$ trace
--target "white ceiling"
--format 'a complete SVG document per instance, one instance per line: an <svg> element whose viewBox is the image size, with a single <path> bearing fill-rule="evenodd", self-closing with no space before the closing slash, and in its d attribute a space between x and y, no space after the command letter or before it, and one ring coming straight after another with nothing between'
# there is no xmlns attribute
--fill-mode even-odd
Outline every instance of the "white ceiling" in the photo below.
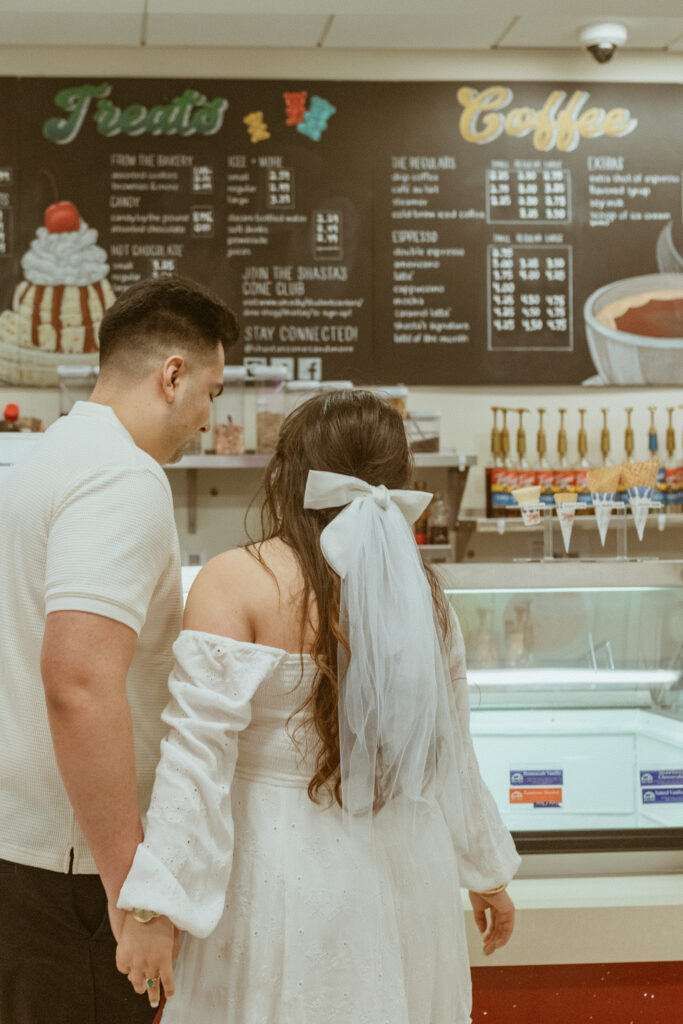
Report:
<svg viewBox="0 0 683 1024"><path fill-rule="evenodd" d="M680 0L603 0L597 16L595 0L574 0L567 15L568 4L557 0L420 0L417 14L415 0L373 0L371 9L368 0L331 0L332 9L311 0L91 0L0 0L0 45L184 46L283 47L480 50L501 49L578 49L577 31L585 25L602 21L620 21L628 30L626 49L683 52L683 12Z"/></svg>

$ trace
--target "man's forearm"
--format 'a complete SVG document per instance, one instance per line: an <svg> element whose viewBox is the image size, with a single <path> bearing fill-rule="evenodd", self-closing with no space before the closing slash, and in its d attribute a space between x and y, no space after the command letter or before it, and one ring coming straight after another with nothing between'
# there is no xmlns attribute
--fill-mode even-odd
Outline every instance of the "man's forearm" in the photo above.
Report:
<svg viewBox="0 0 683 1024"><path fill-rule="evenodd" d="M136 847L143 837L137 795L133 731L129 707L125 695L125 687L112 687L104 698L101 686L86 687L72 687L57 698L46 689L48 713L56 758L69 798L94 858L109 899L114 902L132 861Z"/></svg>

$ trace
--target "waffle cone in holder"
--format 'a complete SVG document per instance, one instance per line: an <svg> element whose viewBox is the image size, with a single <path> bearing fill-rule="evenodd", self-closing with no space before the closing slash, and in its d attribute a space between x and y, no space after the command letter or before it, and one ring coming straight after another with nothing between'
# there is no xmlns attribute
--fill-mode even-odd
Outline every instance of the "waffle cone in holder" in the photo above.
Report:
<svg viewBox="0 0 683 1024"><path fill-rule="evenodd" d="M587 470L586 475L588 486L591 493L614 494L618 489L622 466L617 466L605 466L594 469Z"/></svg>
<svg viewBox="0 0 683 1024"><path fill-rule="evenodd" d="M541 491L541 486L528 486L525 487L513 489L512 494L520 507L525 505L539 503Z"/></svg>
<svg viewBox="0 0 683 1024"><path fill-rule="evenodd" d="M658 458L653 458L646 461L622 464L621 471L621 482L623 489L627 490L633 487L648 487L652 488L655 486L660 463Z"/></svg>

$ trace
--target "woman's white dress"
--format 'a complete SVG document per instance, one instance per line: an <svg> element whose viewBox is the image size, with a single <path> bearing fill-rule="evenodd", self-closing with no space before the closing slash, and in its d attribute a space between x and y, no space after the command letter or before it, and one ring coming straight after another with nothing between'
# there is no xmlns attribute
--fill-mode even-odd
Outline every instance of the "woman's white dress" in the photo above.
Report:
<svg viewBox="0 0 683 1024"><path fill-rule="evenodd" d="M165 1005L164 1024L469 1024L471 995L461 887L484 891L512 878L520 862L511 839L480 776L471 745L462 637L456 619L450 656L454 725L467 744L467 770L461 782L467 816L466 856L457 854L437 798L426 801L416 822L395 799L375 815L373 856L346 830L338 805L315 805L306 793L315 757L307 749L298 713L314 678L311 658L201 632L183 631L175 645L176 663L169 682L172 698L163 716L171 730L163 745L144 836L118 902L122 908L143 907L167 914L185 934L176 966L176 995Z"/></svg>

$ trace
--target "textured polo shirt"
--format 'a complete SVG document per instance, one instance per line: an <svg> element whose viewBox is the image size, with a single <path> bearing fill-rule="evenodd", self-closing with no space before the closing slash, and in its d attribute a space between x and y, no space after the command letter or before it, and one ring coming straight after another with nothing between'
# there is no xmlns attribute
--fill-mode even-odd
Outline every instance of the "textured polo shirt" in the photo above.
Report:
<svg viewBox="0 0 683 1024"><path fill-rule="evenodd" d="M58 420L0 486L0 858L51 870L67 871L73 851L73 871L94 874L97 870L64 788L53 751L40 668L40 658L46 615L59 609L91 612L126 624L139 635L127 680L127 693L133 721L138 791L141 813L148 806L163 730L160 714L167 701L167 679L172 663L172 645L182 625L182 598L179 547L170 489L164 470L137 445L109 406L79 401L68 416Z"/></svg>

